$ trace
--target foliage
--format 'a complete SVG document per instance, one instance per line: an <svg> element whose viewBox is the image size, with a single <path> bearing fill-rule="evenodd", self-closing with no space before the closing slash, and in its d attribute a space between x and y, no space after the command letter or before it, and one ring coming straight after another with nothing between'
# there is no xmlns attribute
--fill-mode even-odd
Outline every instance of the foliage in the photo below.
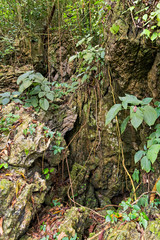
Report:
<svg viewBox="0 0 160 240"><path fill-rule="evenodd" d="M69 85L65 83L51 82L53 83L50 82L39 73L35 73L34 71L30 71L25 73L18 77L17 82L19 86L19 92L21 93L25 93L27 97L27 99L25 99L25 106L28 107L32 106L35 108L39 107L46 111L47 111L50 105L55 99L60 98L75 90L75 84Z"/></svg>
<svg viewBox="0 0 160 240"><path fill-rule="evenodd" d="M20 117L19 115L14 115L16 114L9 113L8 115L4 116L0 119L0 133L4 132L8 133L12 128L12 125L15 124Z"/></svg>
<svg viewBox="0 0 160 240"><path fill-rule="evenodd" d="M145 212L142 211L139 205L140 205L139 203L135 204L132 204L131 202L131 198L127 198L129 199L127 201L123 201L120 203L121 209L121 210L116 211L116 212L112 210L108 210L107 213L106 218L106 222L116 223L119 220L124 221L122 222L134 221L138 222L145 230L148 224L148 221L149 219Z"/></svg>
<svg viewBox="0 0 160 240"><path fill-rule="evenodd" d="M50 177L50 174L54 172L55 168L50 168L52 169L44 168L46 169L42 169L44 170L42 171L45 176L45 177L47 181Z"/></svg>
<svg viewBox="0 0 160 240"><path fill-rule="evenodd" d="M125 110L129 110L129 116L127 116L124 120L121 125L121 132L122 134L125 130L128 123L129 122L131 123L133 127L137 130L137 129L143 122L143 121L149 126L153 126L155 123L159 115L159 103L157 101L156 104L157 107L155 108L150 105L149 105L152 100L152 98L146 98L142 100L137 99L137 97L132 95L126 94L125 93L125 97L119 97L122 103L113 105L106 115L106 120L105 122L107 126L112 120L120 111ZM134 159L135 163L139 162L140 160L142 169L146 171L147 173L150 172L151 168L151 164L152 164L156 161L160 148L160 123L155 126L156 131L150 134L147 141L147 146L144 146L144 150L140 150L135 154ZM133 179L138 182L139 182L139 174L138 170L135 170L133 174ZM160 192L158 187L157 191L158 190Z"/></svg>
<svg viewBox="0 0 160 240"><path fill-rule="evenodd" d="M16 103L22 103L22 101L18 98L16 97L20 96L21 93L16 91L17 92L11 92L13 93L8 92L2 93L0 95L0 104L5 105L11 102L12 101L14 101Z"/></svg>
<svg viewBox="0 0 160 240"><path fill-rule="evenodd" d="M2 168L7 169L8 168L8 164L6 163L1 163L0 166L0 170Z"/></svg>
<svg viewBox="0 0 160 240"><path fill-rule="evenodd" d="M151 39L152 42L160 37L160 33L159 29L160 25L160 3L156 3L156 6L153 7L151 3L151 6L149 3L148 5L141 8L139 8L139 1L134 1L134 5L129 8L128 10L130 10L134 16L135 21L137 21L137 26L141 25L143 26L143 30L141 34L141 36L145 35L146 37Z"/></svg>
<svg viewBox="0 0 160 240"><path fill-rule="evenodd" d="M98 45L97 45L93 47L91 43L91 42L93 38L89 33L88 35L84 37L84 38L77 42L77 48L80 46L82 46L86 48L80 52L77 53L77 54L70 57L69 61L74 61L72 60L78 59L79 61L79 65L76 72L77 74L75 79L72 80L74 80L80 77L82 78L81 81L82 83L89 82L93 75L95 75L96 71L99 74L95 76L98 78L99 78L104 75L102 71L99 72L99 68L101 69L104 64L105 51L106 50Z"/></svg>

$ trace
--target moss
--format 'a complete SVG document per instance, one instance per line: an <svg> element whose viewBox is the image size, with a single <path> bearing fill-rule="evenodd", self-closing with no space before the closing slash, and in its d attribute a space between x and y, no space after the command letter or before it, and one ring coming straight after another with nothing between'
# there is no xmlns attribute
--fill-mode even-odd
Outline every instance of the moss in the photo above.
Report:
<svg viewBox="0 0 160 240"><path fill-rule="evenodd" d="M158 238L159 240L160 238L160 219L156 219L155 221L150 223L149 228L150 231L155 234Z"/></svg>

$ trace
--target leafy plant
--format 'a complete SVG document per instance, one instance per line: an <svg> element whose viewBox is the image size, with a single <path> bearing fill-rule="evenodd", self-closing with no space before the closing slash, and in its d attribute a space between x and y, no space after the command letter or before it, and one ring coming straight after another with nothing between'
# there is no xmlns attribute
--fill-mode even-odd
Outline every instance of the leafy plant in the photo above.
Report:
<svg viewBox="0 0 160 240"><path fill-rule="evenodd" d="M57 199L54 200L52 200L52 201L55 207L56 206L60 206L61 205L60 201L59 203Z"/></svg>
<svg viewBox="0 0 160 240"><path fill-rule="evenodd" d="M52 148L53 151L54 149L54 155L58 154L56 153L61 153L64 148L65 147L61 147L60 145L62 141L62 137L61 133L57 131L55 135L55 140L56 146L55 144Z"/></svg>
<svg viewBox="0 0 160 240"><path fill-rule="evenodd" d="M113 24L111 28L110 29L111 33L116 34L119 32L119 25Z"/></svg>
<svg viewBox="0 0 160 240"><path fill-rule="evenodd" d="M0 104L5 105L12 101L14 101L16 103L22 103L22 101L18 98L16 97L19 97L21 93L19 92L15 92L9 93L11 92L4 92L6 93L1 93L0 96Z"/></svg>
<svg viewBox="0 0 160 240"><path fill-rule="evenodd" d="M77 78L81 77L81 81L82 83L89 82L91 78L91 76L97 72L99 71L98 75L95 76L99 78L104 74L100 71L100 73L99 70L99 65L102 66L104 65L105 49L97 45L93 47L91 43L93 37L89 34L82 39L76 44L76 47L82 46L86 47L85 49L75 55L74 55L69 58L69 62L74 61L72 60L78 59L79 61L79 66L77 69L77 73L76 78Z"/></svg>
<svg viewBox="0 0 160 240"><path fill-rule="evenodd" d="M113 106L111 108L108 112L106 116L106 120L105 122L107 126L112 120L120 111L129 109L129 116L125 118L121 125L121 132L122 134L125 130L128 123L129 122L131 123L133 127L137 130L137 128L141 125L143 121L149 126L153 126L158 117L159 111L159 105L157 109L149 105L152 100L152 98L146 98L142 100L137 99L137 97L132 95L126 94L125 93L125 97L119 97L122 103L120 104L116 104ZM155 127L156 131L154 132L148 137L147 146L144 146L144 149L137 152L134 157L135 162L136 164L139 160L141 162L141 166L143 170L144 170L148 173L151 169L151 164L153 164L157 158L160 148L160 126L158 123ZM134 178L137 182L138 180L138 176L136 172L134 174Z"/></svg>
<svg viewBox="0 0 160 240"><path fill-rule="evenodd" d="M40 224L40 230L45 232L46 230L46 226L47 226L44 221L41 226Z"/></svg>
<svg viewBox="0 0 160 240"><path fill-rule="evenodd" d="M8 163L1 163L0 165L0 169L3 168L7 169L8 167Z"/></svg>
<svg viewBox="0 0 160 240"><path fill-rule="evenodd" d="M106 218L106 222L116 223L118 220L125 221L135 221L139 223L145 230L147 226L149 218L148 217L141 209L138 204L131 205L131 198L127 198L129 199L126 201L122 201L120 204L120 205L122 209L117 211L116 212L112 210L108 210L107 213Z"/></svg>
<svg viewBox="0 0 160 240"><path fill-rule="evenodd" d="M56 99L66 95L70 92L73 92L75 89L75 84L69 85L66 83L50 82L39 73L35 73L34 71L30 71L25 73L18 77L17 82L19 86L19 92L21 93L25 93L27 97L27 99L25 99L25 106L27 107L34 106L32 107L37 108L39 107L46 111L47 111L51 103Z"/></svg>
<svg viewBox="0 0 160 240"><path fill-rule="evenodd" d="M47 181L50 177L50 174L54 172L55 168L50 168L52 169L45 168L44 170L43 168L43 173L45 176L45 177Z"/></svg>
<svg viewBox="0 0 160 240"><path fill-rule="evenodd" d="M4 132L8 132L7 133L12 129L12 125L17 122L18 119L20 118L19 115L14 115L16 114L9 113L8 115L4 116L0 119L0 133Z"/></svg>

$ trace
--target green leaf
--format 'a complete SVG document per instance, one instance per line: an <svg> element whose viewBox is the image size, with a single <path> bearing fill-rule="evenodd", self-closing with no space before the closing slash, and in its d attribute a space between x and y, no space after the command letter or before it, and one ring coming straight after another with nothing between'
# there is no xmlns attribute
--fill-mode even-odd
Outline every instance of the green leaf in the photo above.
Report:
<svg viewBox="0 0 160 240"><path fill-rule="evenodd" d="M141 105L145 105L149 104L152 100L154 98L144 98L141 103Z"/></svg>
<svg viewBox="0 0 160 240"><path fill-rule="evenodd" d="M49 92L51 93L47 93L46 96L49 100L53 101L54 98L53 93Z"/></svg>
<svg viewBox="0 0 160 240"><path fill-rule="evenodd" d="M29 71L23 74L18 77L17 82L18 85L24 80L27 78L29 78L27 77L35 71Z"/></svg>
<svg viewBox="0 0 160 240"><path fill-rule="evenodd" d="M137 211L140 211L142 209L137 205L133 205L133 209Z"/></svg>
<svg viewBox="0 0 160 240"><path fill-rule="evenodd" d="M136 164L142 157L143 156L145 155L145 152L141 150L137 152L136 153L134 156L134 160Z"/></svg>
<svg viewBox="0 0 160 240"><path fill-rule="evenodd" d="M128 118L125 118L121 125L121 135L125 130L127 125L129 120L130 120L130 116L126 117Z"/></svg>
<svg viewBox="0 0 160 240"><path fill-rule="evenodd" d="M154 32L151 37L151 41L153 41L158 37L158 33L156 32Z"/></svg>
<svg viewBox="0 0 160 240"><path fill-rule="evenodd" d="M147 106L144 107L144 120L149 126L154 125L155 122L157 118L157 114L156 110L152 107L147 105Z"/></svg>
<svg viewBox="0 0 160 240"><path fill-rule="evenodd" d="M111 222L112 219L110 215L107 215L105 219L107 223L108 222Z"/></svg>
<svg viewBox="0 0 160 240"><path fill-rule="evenodd" d="M143 121L143 113L142 112L138 107L135 113L133 110L134 107L131 107L130 109L130 113L131 123L136 130L137 130L137 129L141 124Z"/></svg>
<svg viewBox="0 0 160 240"><path fill-rule="evenodd" d="M8 168L8 163L4 163L3 167L6 169Z"/></svg>
<svg viewBox="0 0 160 240"><path fill-rule="evenodd" d="M38 94L39 98L41 98L45 96L45 92L41 92Z"/></svg>
<svg viewBox="0 0 160 240"><path fill-rule="evenodd" d="M146 219L142 218L142 220L140 222L143 226L145 230L147 228L148 222Z"/></svg>
<svg viewBox="0 0 160 240"><path fill-rule="evenodd" d="M101 58L104 59L105 55L105 51L102 51L101 54Z"/></svg>
<svg viewBox="0 0 160 240"><path fill-rule="evenodd" d="M51 168L53 169L50 169L50 173L54 172L55 168Z"/></svg>
<svg viewBox="0 0 160 240"><path fill-rule="evenodd" d="M141 104L142 101L138 100L136 96L127 94L124 94L127 96L123 97L119 97L120 100L126 104L138 105Z"/></svg>
<svg viewBox="0 0 160 240"><path fill-rule="evenodd" d="M47 169L46 167L43 171L43 174L47 174L49 171L48 167Z"/></svg>
<svg viewBox="0 0 160 240"><path fill-rule="evenodd" d="M137 182L138 184L139 180L139 170L135 169L133 175L132 173L133 180Z"/></svg>
<svg viewBox="0 0 160 240"><path fill-rule="evenodd" d="M78 55L74 55L69 58L69 62L71 62L78 57L76 56Z"/></svg>
<svg viewBox="0 0 160 240"><path fill-rule="evenodd" d="M142 33L141 32L141 36L146 35L148 37L150 37L150 33L151 33L148 29L144 29Z"/></svg>
<svg viewBox="0 0 160 240"><path fill-rule="evenodd" d="M10 97L11 93L10 95L10 92L4 92L6 93L1 93L0 96L4 98L6 97Z"/></svg>
<svg viewBox="0 0 160 240"><path fill-rule="evenodd" d="M115 104L115 106L114 104L108 112L106 116L105 125L108 125L112 120L118 113L121 109L121 104Z"/></svg>
<svg viewBox="0 0 160 240"><path fill-rule="evenodd" d="M49 103L47 99L43 98L39 100L39 104L42 109L46 111L47 111L49 107Z"/></svg>
<svg viewBox="0 0 160 240"><path fill-rule="evenodd" d="M76 47L80 46L86 39L87 38L84 38L79 41L78 42L76 45Z"/></svg>
<svg viewBox="0 0 160 240"><path fill-rule="evenodd" d="M94 59L93 58L93 53L92 52L88 52L88 53L83 56L83 57L86 61Z"/></svg>
<svg viewBox="0 0 160 240"><path fill-rule="evenodd" d="M30 101L33 107L37 107L38 105L38 98L37 97L34 97L30 98Z"/></svg>
<svg viewBox="0 0 160 240"><path fill-rule="evenodd" d="M82 79L82 83L83 83L90 77L86 74L85 73Z"/></svg>
<svg viewBox="0 0 160 240"><path fill-rule="evenodd" d="M113 24L111 28L110 29L111 33L113 34L117 34L119 30L119 25Z"/></svg>
<svg viewBox="0 0 160 240"><path fill-rule="evenodd" d="M156 144L154 145L153 145L148 149L147 154L148 159L152 162L152 165L154 163L157 158L160 148L160 144Z"/></svg>
<svg viewBox="0 0 160 240"><path fill-rule="evenodd" d="M30 95L37 95L41 90L40 86L38 85L36 86L31 90Z"/></svg>
<svg viewBox="0 0 160 240"><path fill-rule="evenodd" d="M142 18L145 22L146 21L148 17L148 14L144 14Z"/></svg>
<svg viewBox="0 0 160 240"><path fill-rule="evenodd" d="M160 180L159 180L156 185L157 192L160 194Z"/></svg>
<svg viewBox="0 0 160 240"><path fill-rule="evenodd" d="M144 156L141 161L141 166L143 170L144 170L148 173L151 169L151 163L146 156Z"/></svg>
<svg viewBox="0 0 160 240"><path fill-rule="evenodd" d="M32 85L33 82L30 80L26 80L20 85L19 89L19 93L20 91L21 93Z"/></svg>
<svg viewBox="0 0 160 240"><path fill-rule="evenodd" d="M10 102L10 98L3 98L2 100L2 104L5 105L9 103Z"/></svg>

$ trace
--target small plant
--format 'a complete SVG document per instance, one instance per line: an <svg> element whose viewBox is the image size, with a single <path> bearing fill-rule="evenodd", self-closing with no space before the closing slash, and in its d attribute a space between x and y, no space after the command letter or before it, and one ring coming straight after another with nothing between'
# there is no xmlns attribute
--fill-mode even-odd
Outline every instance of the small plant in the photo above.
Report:
<svg viewBox="0 0 160 240"><path fill-rule="evenodd" d="M74 55L69 58L69 62L70 62L76 59L79 59L79 67L77 68L77 72L76 79L80 77L82 78L81 81L82 83L89 82L91 78L92 75L99 71L99 63L102 67L104 65L105 49L97 45L93 47L91 43L93 37L89 34L86 36L77 43L76 47L83 46L83 49L85 46L85 49L75 55ZM96 77L100 78L102 74L102 72L100 72ZM74 82L74 77L73 80Z"/></svg>
<svg viewBox="0 0 160 240"><path fill-rule="evenodd" d="M47 181L50 177L50 174L54 172L55 168L50 169L46 168L44 170L43 168L43 173L45 176L45 177Z"/></svg>
<svg viewBox="0 0 160 240"><path fill-rule="evenodd" d="M0 170L2 168L7 169L8 167L8 163L1 163L0 166Z"/></svg>
<svg viewBox="0 0 160 240"><path fill-rule="evenodd" d="M152 98L146 98L142 100L138 100L137 97L132 95L126 94L126 96L124 97L119 97L119 99L123 102L120 104L114 104L109 111L106 116L106 125L108 125L112 120L120 111L129 109L129 116L125 118L121 125L121 133L123 133L124 132L129 121L136 130L141 125L143 121L149 126L155 125L154 124L158 117L158 113L159 109L158 108L154 108L150 105L149 104L152 100ZM142 169L146 171L148 173L151 169L151 164L153 164L157 158L160 148L160 126L159 124L155 126L156 130L154 133L153 133L148 137L147 146L144 146L144 149L137 152L134 157L135 163L136 163L141 160L141 165ZM138 176L136 172L134 173L134 177L138 182Z"/></svg>
<svg viewBox="0 0 160 240"><path fill-rule="evenodd" d="M46 230L46 226L47 226L44 221L41 226L40 224L40 230L45 232Z"/></svg>
<svg viewBox="0 0 160 240"><path fill-rule="evenodd" d="M29 134L32 135L36 132L36 129L37 125L32 123L31 124L30 123L28 128L23 130L23 133L25 136Z"/></svg>
<svg viewBox="0 0 160 240"><path fill-rule="evenodd" d="M20 118L19 115L14 115L16 114L9 113L9 114L5 116L0 119L0 133L4 132L8 133L12 128L12 125L16 123L19 118Z"/></svg>
<svg viewBox="0 0 160 240"><path fill-rule="evenodd" d="M53 205L56 206L60 206L61 205L60 201L59 203L57 199L53 200L52 201Z"/></svg>
<svg viewBox="0 0 160 240"><path fill-rule="evenodd" d="M75 88L73 84L71 86L65 83L51 82L53 83L50 82L39 73L35 73L34 71L30 71L25 73L18 77L17 82L19 86L19 92L21 93L25 93L27 97L27 99L25 99L25 106L28 107L32 106L37 109L40 107L41 108L46 111L47 111L50 105L53 101L54 100L68 94L70 92L75 90Z"/></svg>
<svg viewBox="0 0 160 240"><path fill-rule="evenodd" d="M22 103L22 101L18 98L16 97L19 97L21 93L19 92L15 92L9 93L11 92L4 92L6 93L1 93L0 96L0 104L5 105L11 102L12 101L14 101L16 103Z"/></svg>
<svg viewBox="0 0 160 240"><path fill-rule="evenodd" d="M112 210L108 210L107 213L106 218L106 222L116 223L118 220L125 221L135 221L139 223L145 230L147 226L149 218L147 216L141 209L138 205L139 204L132 205L131 202L131 198L129 198L126 202L124 201L121 202L120 205L122 208L122 210L116 212Z"/></svg>
<svg viewBox="0 0 160 240"><path fill-rule="evenodd" d="M62 141L62 137L61 133L57 131L55 136L56 142L55 140L56 145L54 145L52 149L54 150L54 155L58 154L56 153L61 153L64 148L65 147L61 147L60 145Z"/></svg>

